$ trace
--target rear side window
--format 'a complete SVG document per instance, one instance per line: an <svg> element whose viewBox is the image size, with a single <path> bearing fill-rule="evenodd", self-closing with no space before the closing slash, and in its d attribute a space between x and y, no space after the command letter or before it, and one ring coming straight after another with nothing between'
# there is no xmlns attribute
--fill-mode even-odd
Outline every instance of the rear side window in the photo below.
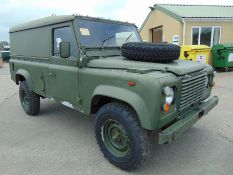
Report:
<svg viewBox="0 0 233 175"><path fill-rule="evenodd" d="M69 42L70 44L70 55L75 57L76 56L78 51L73 32L71 29L71 27L67 26L69 27L64 27L53 29L53 56L60 56L59 48L60 42L65 41L65 42Z"/></svg>

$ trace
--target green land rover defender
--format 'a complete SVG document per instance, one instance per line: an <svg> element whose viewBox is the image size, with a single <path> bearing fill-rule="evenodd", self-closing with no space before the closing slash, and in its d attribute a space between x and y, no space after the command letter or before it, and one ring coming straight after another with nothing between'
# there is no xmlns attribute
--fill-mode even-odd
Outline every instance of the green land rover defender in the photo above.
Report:
<svg viewBox="0 0 233 175"><path fill-rule="evenodd" d="M38 115L40 108L40 99L47 98L67 106L87 115L95 117L95 135L101 150L106 158L115 165L125 170L134 169L143 165L151 150L151 139L155 140L160 144L169 143L178 138L199 119L210 111L218 102L218 97L214 96L210 97L211 91L214 84L213 78L214 76L212 67L204 63L178 60L181 47L175 45L162 43L158 44L143 42L134 24L85 16L67 15L65 16L52 16L40 19L10 28L11 57L10 62L11 79L19 86L19 97L24 111L30 115Z"/></svg>

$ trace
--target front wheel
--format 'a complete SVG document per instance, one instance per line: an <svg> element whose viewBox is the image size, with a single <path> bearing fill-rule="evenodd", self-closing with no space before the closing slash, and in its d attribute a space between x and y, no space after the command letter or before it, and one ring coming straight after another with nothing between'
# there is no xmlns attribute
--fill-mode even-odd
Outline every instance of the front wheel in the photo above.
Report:
<svg viewBox="0 0 233 175"><path fill-rule="evenodd" d="M19 95L21 104L23 108L26 113L33 116L38 114L40 110L40 98L37 94L33 92L29 89L26 81L22 81L21 83L20 81L19 91Z"/></svg>
<svg viewBox="0 0 233 175"><path fill-rule="evenodd" d="M136 114L129 106L123 103L112 102L107 104L100 108L96 115L95 126L95 130L96 138L101 150L106 158L113 164L123 169L129 170L137 168L143 165L147 158L151 150L151 141L149 136L149 132L141 127Z"/></svg>

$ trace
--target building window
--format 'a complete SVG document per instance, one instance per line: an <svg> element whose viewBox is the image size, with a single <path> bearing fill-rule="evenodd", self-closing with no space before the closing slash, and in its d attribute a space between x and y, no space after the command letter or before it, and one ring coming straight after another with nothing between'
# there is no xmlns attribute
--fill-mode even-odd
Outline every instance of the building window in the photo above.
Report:
<svg viewBox="0 0 233 175"><path fill-rule="evenodd" d="M192 30L192 40L191 44L196 45L201 45L199 44L206 45L212 47L213 45L218 44L220 43L221 31L221 27L215 26L211 27L193 27Z"/></svg>
<svg viewBox="0 0 233 175"><path fill-rule="evenodd" d="M214 27L213 32L213 45L215 45L220 43L220 33L221 35L220 31L221 33L220 27Z"/></svg>
<svg viewBox="0 0 233 175"><path fill-rule="evenodd" d="M198 45L199 43L199 28L193 28L192 31L192 44L194 45Z"/></svg>
<svg viewBox="0 0 233 175"><path fill-rule="evenodd" d="M201 27L200 40L200 44L203 45L211 46L211 36L212 28L210 27Z"/></svg>

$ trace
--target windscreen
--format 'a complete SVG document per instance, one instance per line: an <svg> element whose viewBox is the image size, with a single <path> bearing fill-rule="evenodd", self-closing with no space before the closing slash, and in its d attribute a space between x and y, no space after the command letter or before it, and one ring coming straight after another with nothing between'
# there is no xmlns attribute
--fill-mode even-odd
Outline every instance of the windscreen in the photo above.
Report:
<svg viewBox="0 0 233 175"><path fill-rule="evenodd" d="M103 22L91 20L86 20L78 19L77 22L79 37L81 44L87 47L106 47L104 46L113 47L118 47L127 42L139 42L142 40L141 39L135 26L133 25L122 24L116 23L107 22Z"/></svg>

